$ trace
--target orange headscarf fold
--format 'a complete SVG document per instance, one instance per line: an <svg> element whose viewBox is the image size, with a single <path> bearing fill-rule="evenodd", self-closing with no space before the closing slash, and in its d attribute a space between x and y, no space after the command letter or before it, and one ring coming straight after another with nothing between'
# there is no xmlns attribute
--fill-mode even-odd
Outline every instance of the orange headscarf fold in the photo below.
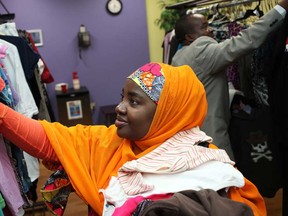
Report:
<svg viewBox="0 0 288 216"><path fill-rule="evenodd" d="M201 126L206 115L207 109L206 93L202 84L198 79L193 71L190 67L185 65L176 67L164 64L160 64L164 72L165 82L160 98L156 112L148 133L141 141L137 141L136 143L140 149L144 150L144 154L146 154L161 144L166 140L178 132L198 126Z"/></svg>

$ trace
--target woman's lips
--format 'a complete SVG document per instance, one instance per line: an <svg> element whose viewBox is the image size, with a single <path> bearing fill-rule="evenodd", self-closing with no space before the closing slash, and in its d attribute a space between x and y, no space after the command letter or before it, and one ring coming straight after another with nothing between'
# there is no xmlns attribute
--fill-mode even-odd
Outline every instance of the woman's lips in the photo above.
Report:
<svg viewBox="0 0 288 216"><path fill-rule="evenodd" d="M128 124L126 121L124 121L116 119L115 121L115 125L118 129L119 128L123 127Z"/></svg>

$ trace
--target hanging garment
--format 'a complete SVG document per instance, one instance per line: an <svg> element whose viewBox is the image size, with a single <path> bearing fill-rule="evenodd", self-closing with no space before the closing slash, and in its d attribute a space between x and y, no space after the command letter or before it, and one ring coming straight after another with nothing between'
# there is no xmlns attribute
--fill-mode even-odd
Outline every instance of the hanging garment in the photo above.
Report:
<svg viewBox="0 0 288 216"><path fill-rule="evenodd" d="M8 23L4 23L0 24L0 35L5 35L18 36L18 33L16 27L16 23L14 22L6 22Z"/></svg>
<svg viewBox="0 0 288 216"><path fill-rule="evenodd" d="M169 62L169 58L170 48L171 38L175 35L175 31L174 30L170 30L172 31L167 32L164 37L162 45L163 51L163 63L164 63L168 64Z"/></svg>
<svg viewBox="0 0 288 216"><path fill-rule="evenodd" d="M243 107L240 109L234 109L231 115L231 119L229 127L229 133L231 141L231 145L235 156L236 167L243 173L243 175L253 182L259 190L262 196L269 197L274 197L278 189L282 187L281 170L281 159L279 149L275 142L276 139L272 135L270 110L268 106L262 105L253 106L252 104L248 104L242 96L238 96L238 99L237 103L233 102L232 107Z"/></svg>
<svg viewBox="0 0 288 216"><path fill-rule="evenodd" d="M281 28L276 37L274 41L278 41L277 42L274 47L271 60L275 63L272 65L267 63L266 69L268 72L268 87L269 101L271 109L271 112L273 119L271 126L273 129L274 138L275 136L277 138L277 142L281 151L281 156L283 159L282 163L283 183L283 206L282 211L284 216L288 214L288 205L284 204L288 198L288 157L288 146L287 142L288 138L288 134L287 132L288 126L287 122L288 116L288 107L287 100L288 90L287 86L288 80L288 30L288 16L286 16L285 21L282 25L286 28Z"/></svg>
<svg viewBox="0 0 288 216"><path fill-rule="evenodd" d="M3 209L6 205L5 200L4 200L2 195L0 191L0 216L4 216Z"/></svg>
<svg viewBox="0 0 288 216"><path fill-rule="evenodd" d="M41 81L44 83L52 83L54 80L54 78L51 73L47 65L41 56L42 67L41 65L41 74L40 72L41 77ZM29 45L36 53L40 55L40 54L37 47L36 46L30 33L24 30L20 30L18 29L19 36L25 39ZM38 63L39 69L40 67Z"/></svg>
<svg viewBox="0 0 288 216"><path fill-rule="evenodd" d="M6 71L12 86L17 93L19 97L19 101L14 109L28 117L31 117L39 112L36 104L30 89L26 80L23 68L21 62L20 58L19 53L16 46L8 42L1 39L0 44L5 44L7 47L5 54L5 55L1 60L2 63L5 68L3 69Z"/></svg>
<svg viewBox="0 0 288 216"><path fill-rule="evenodd" d="M24 204L21 194L19 190L19 185L16 178L15 173L11 165L11 162L9 156L8 156L6 147L2 135L0 135L0 177L1 175L0 182L0 191L6 201L6 203L13 215L18 215L19 211Z"/></svg>
<svg viewBox="0 0 288 216"><path fill-rule="evenodd" d="M9 166L5 166L3 170L7 170L8 173L10 171L8 170L13 170L17 180L18 185L17 183L16 189L17 187L21 193L23 200L25 203L25 205L30 205L29 201L25 194L28 191L31 184L30 178L29 178L26 165L24 158L23 151L19 148L10 143L6 140L5 144L6 148L6 152L11 162L10 165L10 169ZM7 78L2 68L0 68L1 80L1 85L0 102L7 105L11 105L13 108L13 101L12 92L10 88L10 83ZM6 177L7 177L9 182L9 175L8 177L3 175L3 181L7 181ZM2 165L5 164L5 162L2 164L0 161L1 166ZM11 189L13 189L13 185L11 185ZM9 188L5 187L5 190ZM17 198L17 195L14 196Z"/></svg>
<svg viewBox="0 0 288 216"><path fill-rule="evenodd" d="M35 72L34 72L37 66L37 62L39 61L40 57L37 53L36 54L23 38L18 37L14 36L8 36L0 35L0 39L4 40L16 46L17 50L18 51L21 63L24 73L25 77L30 89L37 106L38 108L40 103L41 97L35 76Z"/></svg>

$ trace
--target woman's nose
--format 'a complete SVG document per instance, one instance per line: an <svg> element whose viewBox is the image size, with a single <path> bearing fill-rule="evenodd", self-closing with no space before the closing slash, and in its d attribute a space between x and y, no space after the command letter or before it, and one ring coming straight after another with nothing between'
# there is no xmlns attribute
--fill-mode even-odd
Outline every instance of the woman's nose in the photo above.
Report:
<svg viewBox="0 0 288 216"><path fill-rule="evenodd" d="M122 101L116 106L115 111L117 113L126 113L126 107L123 101Z"/></svg>

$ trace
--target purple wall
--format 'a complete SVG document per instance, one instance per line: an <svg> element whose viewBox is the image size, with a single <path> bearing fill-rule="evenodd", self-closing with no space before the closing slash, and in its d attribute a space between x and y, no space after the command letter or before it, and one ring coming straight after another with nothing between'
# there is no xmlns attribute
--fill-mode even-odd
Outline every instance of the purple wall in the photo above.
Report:
<svg viewBox="0 0 288 216"><path fill-rule="evenodd" d="M72 71L78 71L80 83L89 89L91 101L95 102L97 107L96 111L93 115L93 120L96 125L98 121L99 106L114 104L119 102L121 90L126 76L130 74L135 69L149 61L149 55L148 38L146 18L146 8L144 0L121 0L124 6L121 14L117 16L112 16L107 13L105 7L107 0L11 0L2 0L8 10L16 15L15 22L18 29L42 29L44 45L43 47L38 47L40 53L47 65L55 80L53 83L47 85L47 89L56 118L58 119L58 115L54 87L56 83L67 82L72 87ZM77 34L81 24L84 24L92 37L92 44L88 49L82 51L82 59L79 58L77 42ZM0 5L0 13L5 13L5 10Z"/></svg>

